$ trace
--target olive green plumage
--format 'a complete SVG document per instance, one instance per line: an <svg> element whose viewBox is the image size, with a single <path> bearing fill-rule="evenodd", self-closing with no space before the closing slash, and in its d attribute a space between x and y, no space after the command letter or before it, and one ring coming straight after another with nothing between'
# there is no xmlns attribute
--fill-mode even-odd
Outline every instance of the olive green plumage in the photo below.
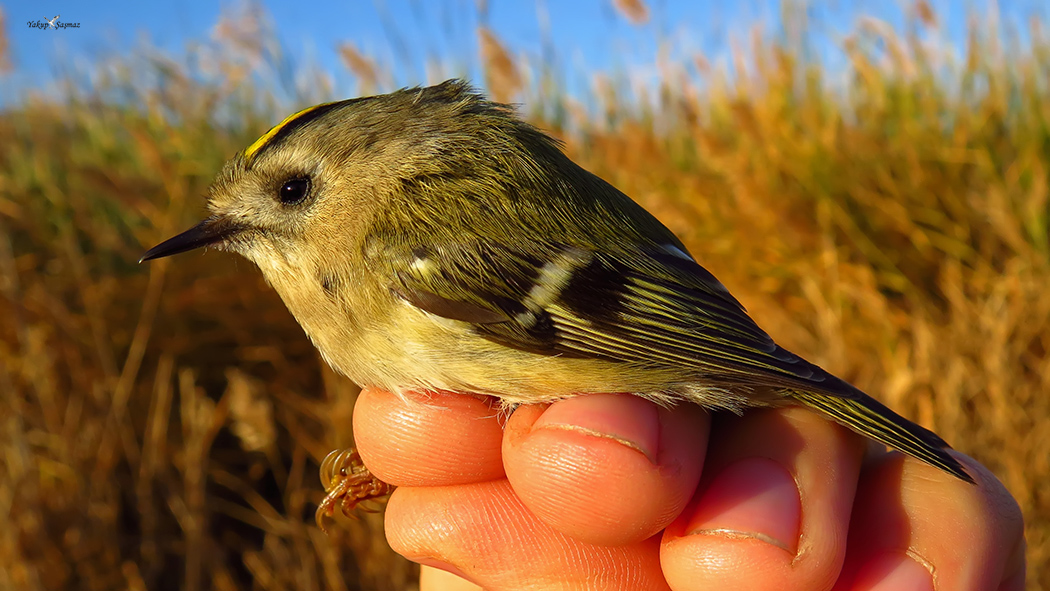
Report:
<svg viewBox="0 0 1050 591"><path fill-rule="evenodd" d="M458 80L436 86L315 106L290 116L226 164L210 191L208 220L147 252L146 260L206 245L236 251L256 262L329 363L359 383L394 390L435 389L492 394L511 404L547 401L583 393L632 392L665 405L683 401L739 412L749 407L798 404L971 482L940 437L904 419L849 384L776 345L717 280L693 260L673 234L627 196L569 160L554 140L517 118L509 107L489 102Z"/></svg>

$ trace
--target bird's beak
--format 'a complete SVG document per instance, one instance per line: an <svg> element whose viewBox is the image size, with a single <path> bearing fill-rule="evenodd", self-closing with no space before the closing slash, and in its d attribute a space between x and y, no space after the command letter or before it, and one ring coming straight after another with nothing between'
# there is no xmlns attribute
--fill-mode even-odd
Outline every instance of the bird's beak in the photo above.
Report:
<svg viewBox="0 0 1050 591"><path fill-rule="evenodd" d="M244 230L244 226L218 216L211 216L193 227L151 248L140 258L139 263L143 262L225 242L232 237Z"/></svg>

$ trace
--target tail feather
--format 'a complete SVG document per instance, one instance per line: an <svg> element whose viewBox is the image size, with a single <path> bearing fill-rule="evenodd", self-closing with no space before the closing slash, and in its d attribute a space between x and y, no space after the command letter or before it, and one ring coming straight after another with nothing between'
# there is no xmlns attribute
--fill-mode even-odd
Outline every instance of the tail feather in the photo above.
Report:
<svg viewBox="0 0 1050 591"><path fill-rule="evenodd" d="M975 482L958 461L946 451L950 449L946 442L934 433L901 417L875 399L865 395L858 398L849 398L826 394L799 390L790 390L790 397L806 406L824 414L839 423L859 433L941 469L969 483Z"/></svg>

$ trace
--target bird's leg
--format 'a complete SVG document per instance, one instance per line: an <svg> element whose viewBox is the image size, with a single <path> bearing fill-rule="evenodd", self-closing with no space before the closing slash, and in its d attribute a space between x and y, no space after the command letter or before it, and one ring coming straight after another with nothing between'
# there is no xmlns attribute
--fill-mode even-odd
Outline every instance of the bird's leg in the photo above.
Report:
<svg viewBox="0 0 1050 591"><path fill-rule="evenodd" d="M333 516L335 507L339 505L344 515L351 517L354 510L360 503L389 495L395 487L379 480L368 471L354 447L330 452L321 463L320 478L326 493L315 514L315 519L319 527L327 534L324 518Z"/></svg>

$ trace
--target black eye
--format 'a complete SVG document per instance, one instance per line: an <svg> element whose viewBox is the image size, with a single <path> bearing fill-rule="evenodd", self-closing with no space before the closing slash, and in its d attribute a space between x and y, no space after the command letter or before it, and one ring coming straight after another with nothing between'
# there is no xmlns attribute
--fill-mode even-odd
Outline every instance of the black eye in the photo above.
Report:
<svg viewBox="0 0 1050 591"><path fill-rule="evenodd" d="M303 201L308 195L310 188L310 180L307 178L297 178L289 180L279 189L278 196L281 202L286 205L294 205Z"/></svg>

